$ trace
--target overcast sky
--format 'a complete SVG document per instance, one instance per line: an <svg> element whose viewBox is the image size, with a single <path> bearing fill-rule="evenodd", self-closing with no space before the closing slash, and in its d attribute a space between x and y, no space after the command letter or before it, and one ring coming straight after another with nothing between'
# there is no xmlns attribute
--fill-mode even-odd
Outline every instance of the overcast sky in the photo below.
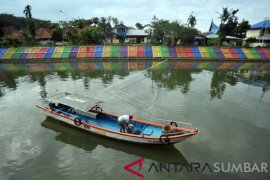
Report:
<svg viewBox="0 0 270 180"><path fill-rule="evenodd" d="M140 22L143 24L149 23L154 14L159 18L173 20L177 19L184 23L186 23L188 17L191 12L197 17L197 23L196 28L204 32L208 30L212 17L217 26L220 22L217 12L221 12L223 6L236 9L239 8L238 16L241 21L244 18L250 21L251 24L258 22L270 16L270 0L0 0L0 13L9 13L18 16L24 16L23 11L24 7L28 4L32 6L32 14L34 18L50 20L53 22L57 22L60 20L65 20L65 15L58 10L64 11L67 15L68 20L76 18L86 18L106 16L113 16L117 17L127 25L134 26L135 22Z"/></svg>

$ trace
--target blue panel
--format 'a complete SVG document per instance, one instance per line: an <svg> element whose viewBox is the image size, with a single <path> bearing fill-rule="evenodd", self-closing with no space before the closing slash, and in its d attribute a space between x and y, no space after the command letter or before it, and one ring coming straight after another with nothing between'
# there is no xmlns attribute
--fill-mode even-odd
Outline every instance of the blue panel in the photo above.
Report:
<svg viewBox="0 0 270 180"><path fill-rule="evenodd" d="M199 47L192 47L192 52L195 53L200 53L199 49L197 48Z"/></svg>
<svg viewBox="0 0 270 180"><path fill-rule="evenodd" d="M151 52L145 52L145 57L153 57L153 53Z"/></svg>
<svg viewBox="0 0 270 180"><path fill-rule="evenodd" d="M46 53L44 57L45 58L51 58L53 54L54 53Z"/></svg>
<svg viewBox="0 0 270 180"><path fill-rule="evenodd" d="M97 57L102 58L102 51L100 52L101 51L96 51L94 55L94 57Z"/></svg>
<svg viewBox="0 0 270 180"><path fill-rule="evenodd" d="M101 52L102 54L103 50L103 46L96 46L96 48L95 52L99 52L100 53Z"/></svg>
<svg viewBox="0 0 270 180"><path fill-rule="evenodd" d="M0 59L4 56L5 52L9 49L5 48L1 48L3 49L0 49Z"/></svg>
<svg viewBox="0 0 270 180"><path fill-rule="evenodd" d="M237 53L241 59L246 59L247 58L245 54L244 53L241 48L235 48L235 49Z"/></svg>
<svg viewBox="0 0 270 180"><path fill-rule="evenodd" d="M201 56L200 52L196 52L194 53L193 51L194 57L198 58L202 58L202 56Z"/></svg>
<svg viewBox="0 0 270 180"><path fill-rule="evenodd" d="M48 48L46 53L54 53L55 49L55 47L50 47Z"/></svg>
<svg viewBox="0 0 270 180"><path fill-rule="evenodd" d="M152 46L145 46L144 49L145 47L145 52L150 52L151 51L152 53Z"/></svg>

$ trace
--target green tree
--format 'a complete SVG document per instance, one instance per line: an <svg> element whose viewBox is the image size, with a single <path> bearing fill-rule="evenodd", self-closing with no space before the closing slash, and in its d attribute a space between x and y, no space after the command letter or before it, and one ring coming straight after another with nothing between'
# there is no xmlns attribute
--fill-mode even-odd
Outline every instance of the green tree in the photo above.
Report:
<svg viewBox="0 0 270 180"><path fill-rule="evenodd" d="M144 28L142 24L138 22L135 24L135 25L137 29L143 29Z"/></svg>
<svg viewBox="0 0 270 180"><path fill-rule="evenodd" d="M79 35L79 41L83 44L99 44L100 42L101 37L102 39L102 35L99 29L95 27L90 27L92 28L88 28L81 31Z"/></svg>
<svg viewBox="0 0 270 180"><path fill-rule="evenodd" d="M104 41L102 42L106 42L107 39L112 39L113 33L113 29L110 23L110 19L108 17L108 19L104 17L101 17L99 21L98 26L99 31L101 34L101 39Z"/></svg>
<svg viewBox="0 0 270 180"><path fill-rule="evenodd" d="M220 45L227 35L233 36L234 35L234 31L237 26L238 22L238 19L236 15L239 10L240 9L235 10L231 9L229 11L228 7L224 8L223 8L222 12L221 12L219 17L221 20L220 28L218 33L219 37L219 41Z"/></svg>
<svg viewBox="0 0 270 180"><path fill-rule="evenodd" d="M61 30L58 26L58 28L54 28L52 31L52 38L54 41L54 42L58 41L62 41L63 37L63 35Z"/></svg>
<svg viewBox="0 0 270 180"><path fill-rule="evenodd" d="M187 21L188 26L193 28L194 26L195 28L196 22L196 18L193 14L193 12L192 12L189 17Z"/></svg>
<svg viewBox="0 0 270 180"><path fill-rule="evenodd" d="M118 25L119 25L119 21L118 18L115 17L111 17L112 22L114 26L114 27Z"/></svg>
<svg viewBox="0 0 270 180"><path fill-rule="evenodd" d="M36 36L35 31L36 29L35 24L35 23L32 19L31 6L29 5L27 5L24 10L23 12L25 15L28 21L28 27L29 33L31 37L33 42L35 42L35 34Z"/></svg>
<svg viewBox="0 0 270 180"><path fill-rule="evenodd" d="M250 26L249 21L247 21L243 20L242 22L238 24L236 28L234 30L234 34L235 36L240 38L244 38L246 37L246 33L249 28L250 30Z"/></svg>
<svg viewBox="0 0 270 180"><path fill-rule="evenodd" d="M31 19L32 17L31 10L31 6L29 5L27 5L24 10L23 13L25 14L26 18Z"/></svg>
<svg viewBox="0 0 270 180"><path fill-rule="evenodd" d="M188 44L192 44L197 33L197 31L195 28L187 27L183 25L178 21L176 20L171 22L167 20L159 19L155 17L151 23L151 29L152 27L151 35L152 41L155 43L163 43L167 42L167 44L175 45L178 40L181 39L184 45Z"/></svg>

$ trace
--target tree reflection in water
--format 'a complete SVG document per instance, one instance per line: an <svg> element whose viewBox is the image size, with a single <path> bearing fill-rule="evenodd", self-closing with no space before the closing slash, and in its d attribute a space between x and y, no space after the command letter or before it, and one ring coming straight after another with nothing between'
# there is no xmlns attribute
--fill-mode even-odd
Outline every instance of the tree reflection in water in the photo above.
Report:
<svg viewBox="0 0 270 180"><path fill-rule="evenodd" d="M40 70L38 65L33 66L38 69L28 69L22 65L17 65L25 68L16 68L13 70L6 71L5 68L0 69L0 97L5 95L5 87L15 91L19 83L18 80L19 77L28 76L31 82L38 82L40 89L40 95L47 96L46 85L46 78L49 75L57 75L61 81L68 81L69 77L72 81L83 80L78 83L82 83L85 89L89 89L91 80L96 79L100 79L103 85L106 87L110 86L113 82L114 78L125 79L133 71L141 71L145 65L141 61L136 65L133 61L134 70L129 70L127 62L118 62L106 64L106 67L100 68L90 68L80 69L76 63L72 64L64 64L65 68L62 68L61 63L54 65L54 69L50 70L49 66L44 70ZM269 89L270 80L268 71L258 71L249 69L231 70L218 70L208 69L208 71L213 72L212 75L210 87L210 99L221 99L228 85L233 86L239 81L246 84L257 86L261 86L264 92ZM191 82L195 80L192 76L194 74L201 73L203 69L184 68L173 66L168 66L160 65L160 67L156 67L152 69L149 69L144 73L146 78L150 79L156 84L158 88L164 88L171 90L180 89L182 94L188 94ZM47 67L45 64L41 64L40 67ZM135 69L135 65L141 69L139 70Z"/></svg>

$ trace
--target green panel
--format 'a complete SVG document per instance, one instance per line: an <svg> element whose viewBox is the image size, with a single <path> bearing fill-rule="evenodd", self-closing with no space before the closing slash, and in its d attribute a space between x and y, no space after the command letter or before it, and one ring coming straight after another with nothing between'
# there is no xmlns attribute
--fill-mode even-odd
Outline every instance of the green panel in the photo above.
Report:
<svg viewBox="0 0 270 180"><path fill-rule="evenodd" d="M162 52L162 56L165 57L170 57L169 52L163 51Z"/></svg>
<svg viewBox="0 0 270 180"><path fill-rule="evenodd" d="M63 58L69 58L70 56L70 51L64 51L61 56Z"/></svg>
<svg viewBox="0 0 270 180"><path fill-rule="evenodd" d="M64 47L64 52L71 52L72 47L71 46L68 46Z"/></svg>
<svg viewBox="0 0 270 180"><path fill-rule="evenodd" d="M120 57L120 47L118 46L112 46L112 52L111 56L114 57Z"/></svg>
<svg viewBox="0 0 270 180"><path fill-rule="evenodd" d="M248 48L249 52L254 53L259 53L253 48L249 48L249 50Z"/></svg>
<svg viewBox="0 0 270 180"><path fill-rule="evenodd" d="M15 52L18 53L23 53L24 52L24 48L20 47L21 48L17 48Z"/></svg>
<svg viewBox="0 0 270 180"><path fill-rule="evenodd" d="M211 58L216 58L217 57L215 52L208 52L208 54L209 54Z"/></svg>
<svg viewBox="0 0 270 180"><path fill-rule="evenodd" d="M206 47L206 49L208 53L209 54L215 52L213 48L211 47Z"/></svg>
<svg viewBox="0 0 270 180"><path fill-rule="evenodd" d="M168 47L164 46L161 46L161 53L163 57L170 57L169 51Z"/></svg>
<svg viewBox="0 0 270 180"><path fill-rule="evenodd" d="M168 47L164 46L161 46L161 51L164 52L169 52L169 51Z"/></svg>
<svg viewBox="0 0 270 180"><path fill-rule="evenodd" d="M120 51L112 51L112 57L120 57Z"/></svg>
<svg viewBox="0 0 270 180"><path fill-rule="evenodd" d="M251 48L249 50L255 58L261 58L260 54L255 50L257 49Z"/></svg>
<svg viewBox="0 0 270 180"><path fill-rule="evenodd" d="M112 52L118 51L119 53L120 51L120 47L118 46L112 46Z"/></svg>
<svg viewBox="0 0 270 180"><path fill-rule="evenodd" d="M18 59L20 57L21 53L15 53L12 55L12 59Z"/></svg>

